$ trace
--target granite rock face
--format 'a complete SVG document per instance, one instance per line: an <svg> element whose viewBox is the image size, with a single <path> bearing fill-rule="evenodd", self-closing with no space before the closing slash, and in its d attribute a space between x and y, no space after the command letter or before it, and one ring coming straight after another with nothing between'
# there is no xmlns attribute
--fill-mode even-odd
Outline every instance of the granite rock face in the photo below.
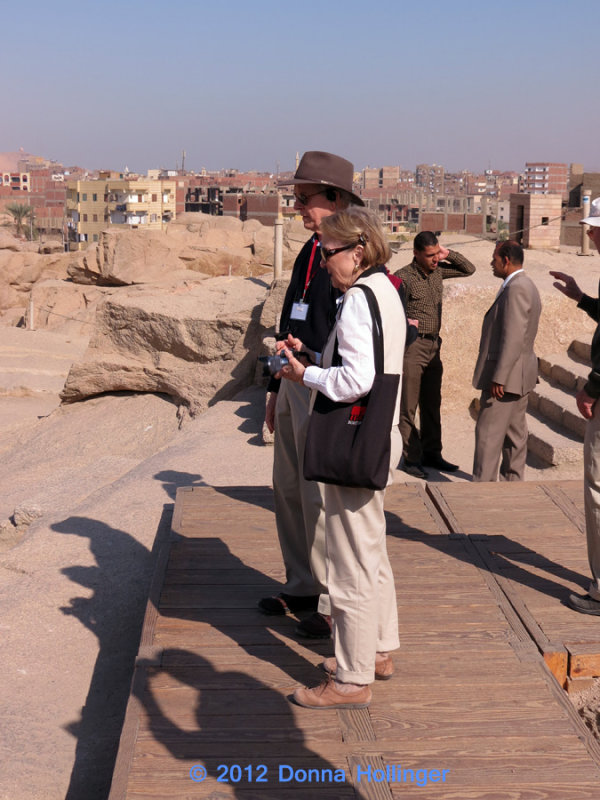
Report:
<svg viewBox="0 0 600 800"><path fill-rule="evenodd" d="M151 283L178 276L184 278L187 272L202 273L206 275L259 275L267 271L273 262L273 229L254 220L246 222L233 218L186 213L167 225L165 231L119 230L107 230L101 234L99 242L76 255L69 264L68 273L73 282L103 286L120 286ZM301 237L295 225L288 224L283 248L284 268L291 268L296 255L306 238L305 231Z"/></svg>
<svg viewBox="0 0 600 800"><path fill-rule="evenodd" d="M193 415L200 413L213 403L232 396L254 381L256 360L261 350L264 329L260 316L268 285L253 278L208 278L200 284L156 291L156 287L134 287L114 294L99 305L96 316L95 330L83 360L72 366L61 395L62 402L71 402L108 392L126 391L163 393L172 397Z"/></svg>

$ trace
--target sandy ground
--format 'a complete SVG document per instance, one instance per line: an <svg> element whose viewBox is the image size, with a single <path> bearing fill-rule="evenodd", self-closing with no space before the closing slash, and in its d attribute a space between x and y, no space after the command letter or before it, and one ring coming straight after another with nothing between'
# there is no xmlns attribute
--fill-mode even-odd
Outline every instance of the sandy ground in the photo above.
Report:
<svg viewBox="0 0 600 800"><path fill-rule="evenodd" d="M261 444L264 390L252 387L231 401L223 401L179 430L174 404L159 396L112 395L61 408L50 384L86 346L84 338L0 328L0 522L21 503L37 503L43 514L17 542L0 539L0 661L3 675L0 684L0 800L98 800L107 797L156 548L169 529L176 488L183 485L246 486L271 484L272 449ZM443 421L446 458L461 465L459 472L449 477L431 470L430 480L470 480L475 426L461 400L461 405L445 401ZM527 254L527 267L548 293L552 291L548 267L574 272L583 287L593 294L600 274L600 258L578 259L573 250L565 254ZM459 247L478 264L477 283L483 290L499 286L487 266L493 248L487 243ZM548 469L529 463L526 480L581 478L581 465ZM472 363L461 365L467 388ZM409 261L409 253L399 253L396 268ZM412 480L404 472L397 472L398 481Z"/></svg>

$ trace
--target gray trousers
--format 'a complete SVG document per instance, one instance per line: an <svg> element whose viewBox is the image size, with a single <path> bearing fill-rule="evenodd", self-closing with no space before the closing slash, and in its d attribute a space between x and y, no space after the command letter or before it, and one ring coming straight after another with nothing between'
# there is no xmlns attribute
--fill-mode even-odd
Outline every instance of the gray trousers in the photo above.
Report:
<svg viewBox="0 0 600 800"><path fill-rule="evenodd" d="M498 481L498 464L500 460L500 470L499 479L506 481L522 481L524 477L527 449L528 431L526 421L526 413L528 401L528 394L522 396L506 392L501 400L494 399L488 391L482 391L480 405L480 410L475 432L475 448L473 470L473 481Z"/></svg>
<svg viewBox="0 0 600 800"><path fill-rule="evenodd" d="M296 596L325 595L320 599L319 610L323 613L330 613L326 584L325 547L325 517L322 485L313 481L306 481L303 476L303 461L308 421L310 390L302 385L282 379L276 403L273 478L274 499L277 531L286 572L285 593Z"/></svg>
<svg viewBox="0 0 600 800"><path fill-rule="evenodd" d="M594 404L593 417L587 423L584 444L584 495L588 557L592 575L592 580L588 591L591 597L600 602L600 401Z"/></svg>

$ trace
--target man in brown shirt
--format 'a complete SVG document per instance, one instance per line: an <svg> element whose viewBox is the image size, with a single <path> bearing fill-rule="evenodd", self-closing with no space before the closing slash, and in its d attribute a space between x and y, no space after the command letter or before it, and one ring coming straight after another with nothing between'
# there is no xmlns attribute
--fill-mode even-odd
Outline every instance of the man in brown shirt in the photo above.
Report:
<svg viewBox="0 0 600 800"><path fill-rule="evenodd" d="M400 418L400 430L403 441L403 470L416 477L427 478L422 466L428 466L444 471L455 471L459 466L446 461L442 456L441 421L441 389L443 369L440 353L442 340L439 334L441 326L443 283L445 279L473 275L476 267L459 253L441 247L434 232L424 231L415 236L412 263L394 273L403 280L406 288L406 316L418 320L418 334L416 340L405 349ZM415 417L418 406L420 417L420 431L416 428Z"/></svg>

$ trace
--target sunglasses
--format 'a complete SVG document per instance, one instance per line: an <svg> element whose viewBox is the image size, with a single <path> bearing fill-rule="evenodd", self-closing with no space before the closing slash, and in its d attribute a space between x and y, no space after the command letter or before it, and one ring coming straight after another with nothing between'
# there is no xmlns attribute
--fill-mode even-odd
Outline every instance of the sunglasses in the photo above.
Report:
<svg viewBox="0 0 600 800"><path fill-rule="evenodd" d="M320 190L311 194L301 193L295 193L294 196L297 203L303 206L306 206L311 198L318 195L324 194L326 190Z"/></svg>
<svg viewBox="0 0 600 800"><path fill-rule="evenodd" d="M338 253L345 251L350 250L356 247L360 242L349 244L341 247L329 249L321 246L321 258L322 262L327 262L329 258L330 258Z"/></svg>

